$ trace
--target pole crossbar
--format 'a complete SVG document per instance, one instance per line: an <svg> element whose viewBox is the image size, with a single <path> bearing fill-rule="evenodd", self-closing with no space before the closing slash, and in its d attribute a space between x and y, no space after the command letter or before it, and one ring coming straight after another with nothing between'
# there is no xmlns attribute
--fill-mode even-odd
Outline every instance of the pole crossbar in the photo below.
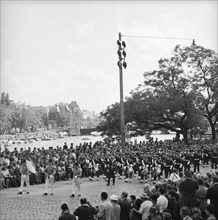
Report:
<svg viewBox="0 0 218 220"><path fill-rule="evenodd" d="M142 38L157 39L170 39L185 40L194 40L191 38L183 38L169 37L163 37L149 36L144 36L130 35L122 35L123 37L127 37Z"/></svg>

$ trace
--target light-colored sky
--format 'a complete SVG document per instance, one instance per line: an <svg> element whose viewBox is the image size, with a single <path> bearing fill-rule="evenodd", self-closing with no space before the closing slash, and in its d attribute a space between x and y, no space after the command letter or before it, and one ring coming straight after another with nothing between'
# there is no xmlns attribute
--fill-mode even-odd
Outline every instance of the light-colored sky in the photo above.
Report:
<svg viewBox="0 0 218 220"><path fill-rule="evenodd" d="M60 101L69 102L74 99L82 109L99 112L105 109L109 105L120 100L119 85L119 70L117 64L117 41L119 31L124 35L189 38L194 38L199 45L217 51L217 1L208 1L101 1L1 1L1 92L8 92L11 100L24 102L31 105L53 105ZM157 63L160 58L168 57L177 44L190 45L193 41L181 40L169 40L123 37L126 43L127 62L128 66L123 75L124 91L124 96L128 96L130 91L135 88L139 83L143 83L143 72L157 68Z"/></svg>

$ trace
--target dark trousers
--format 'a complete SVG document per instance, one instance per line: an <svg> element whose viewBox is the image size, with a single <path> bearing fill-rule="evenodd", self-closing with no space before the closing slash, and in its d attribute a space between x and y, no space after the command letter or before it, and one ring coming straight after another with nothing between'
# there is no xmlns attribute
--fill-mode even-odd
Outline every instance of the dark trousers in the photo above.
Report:
<svg viewBox="0 0 218 220"><path fill-rule="evenodd" d="M195 171L200 172L200 165L199 160L194 160L194 172L197 172Z"/></svg>
<svg viewBox="0 0 218 220"><path fill-rule="evenodd" d="M112 177L113 184L115 184L115 173L111 173L109 172L107 177L108 179L107 183L109 184L107 185L110 185L110 181Z"/></svg>

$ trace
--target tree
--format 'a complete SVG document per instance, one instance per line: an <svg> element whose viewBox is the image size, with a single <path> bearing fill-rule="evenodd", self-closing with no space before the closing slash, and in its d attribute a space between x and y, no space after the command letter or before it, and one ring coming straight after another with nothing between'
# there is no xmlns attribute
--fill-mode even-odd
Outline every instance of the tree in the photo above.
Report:
<svg viewBox="0 0 218 220"><path fill-rule="evenodd" d="M97 127L97 131L101 131L102 133L102 135L106 135L111 136L120 134L120 107L119 103L115 103L109 106L108 106L106 110L101 112L100 115L101 121Z"/></svg>
<svg viewBox="0 0 218 220"><path fill-rule="evenodd" d="M24 127L22 128L26 131L31 131L31 132L35 131L39 128L43 126L43 120L41 116L42 115L37 114L37 109L33 107L30 107L30 106L26 109L24 117L25 118L24 123Z"/></svg>
<svg viewBox="0 0 218 220"><path fill-rule="evenodd" d="M185 63L186 61L188 69L188 74L190 74L192 82L192 87L195 91L197 95L196 104L201 113L208 121L211 128L212 134L212 139L216 141L216 126L218 119L218 55L216 52L209 49L206 49L201 46L195 45L190 46L192 47L177 48L177 56L182 58Z"/></svg>
<svg viewBox="0 0 218 220"><path fill-rule="evenodd" d="M11 112L9 111L8 110L7 106L6 106L2 104L0 104L1 111L0 120L0 134L5 134L10 132L11 130L12 125L11 124L10 120L9 120L11 116Z"/></svg>
<svg viewBox="0 0 218 220"><path fill-rule="evenodd" d="M4 92L2 92L1 95L1 104L5 106L9 106L10 104L9 94Z"/></svg>

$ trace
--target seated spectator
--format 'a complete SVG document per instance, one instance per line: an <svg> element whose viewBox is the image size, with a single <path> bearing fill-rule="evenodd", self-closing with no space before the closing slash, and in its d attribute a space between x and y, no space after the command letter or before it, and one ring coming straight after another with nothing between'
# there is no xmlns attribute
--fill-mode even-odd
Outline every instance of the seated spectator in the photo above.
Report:
<svg viewBox="0 0 218 220"><path fill-rule="evenodd" d="M59 220L76 220L76 217L74 215L70 214L70 212L67 204L65 203L61 205L62 212L60 218L59 216Z"/></svg>
<svg viewBox="0 0 218 220"><path fill-rule="evenodd" d="M3 165L1 173L4 179L4 184L6 187L7 189L9 186L10 183L11 185L12 178L13 178L9 172L9 170L4 166Z"/></svg>
<svg viewBox="0 0 218 220"><path fill-rule="evenodd" d="M2 174L2 172L0 172L0 189L2 189L6 187L5 184L5 180Z"/></svg>

